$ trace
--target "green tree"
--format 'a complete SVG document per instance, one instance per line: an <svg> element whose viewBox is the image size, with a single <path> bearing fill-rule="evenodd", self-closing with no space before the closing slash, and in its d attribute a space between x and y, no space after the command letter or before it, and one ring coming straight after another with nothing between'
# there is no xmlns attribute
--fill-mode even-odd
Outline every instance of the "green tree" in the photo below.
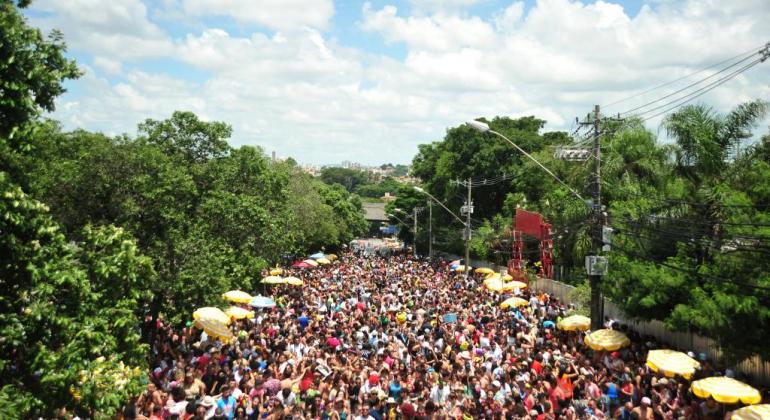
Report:
<svg viewBox="0 0 770 420"><path fill-rule="evenodd" d="M138 130L141 137L151 144L157 145L167 155L181 158L190 163L202 163L225 156L231 150L226 140L232 135L232 128L224 122L204 122L191 112L176 111L166 120L156 120L148 119L139 125Z"/></svg>
<svg viewBox="0 0 770 420"><path fill-rule="evenodd" d="M336 167L328 167L322 169L320 175L320 179L327 184L340 184L349 192L354 192L359 185L370 183L370 179L366 173L360 170Z"/></svg>
<svg viewBox="0 0 770 420"><path fill-rule="evenodd" d="M154 277L151 261L140 253L133 239L119 227L85 228L84 242L69 243L48 215L46 206L30 198L10 182L5 174L0 174L0 228L4 233L0 239L0 251L5 257L0 272L4 288L0 298L0 351L0 367L3 373L0 390L0 401L9 401L3 408L7 418L31 417L35 415L53 416L58 408L66 407L90 416L114 414L127 397L137 392L143 364L146 347L140 344L136 326L140 322L139 301Z"/></svg>

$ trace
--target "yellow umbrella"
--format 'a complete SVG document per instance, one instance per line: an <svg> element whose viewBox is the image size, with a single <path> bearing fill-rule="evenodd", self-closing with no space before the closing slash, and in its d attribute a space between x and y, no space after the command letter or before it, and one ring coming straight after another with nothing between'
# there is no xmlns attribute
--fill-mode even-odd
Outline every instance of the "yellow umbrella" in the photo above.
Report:
<svg viewBox="0 0 770 420"><path fill-rule="evenodd" d="M503 284L503 289L506 290L523 289L527 287L527 284L519 281L511 281Z"/></svg>
<svg viewBox="0 0 770 420"><path fill-rule="evenodd" d="M296 277L287 277L283 279L284 283L294 286L300 286L304 285L304 281Z"/></svg>
<svg viewBox="0 0 770 420"><path fill-rule="evenodd" d="M489 268L485 267L475 268L475 273L480 274L491 274L495 273L495 271Z"/></svg>
<svg viewBox="0 0 770 420"><path fill-rule="evenodd" d="M280 268L276 267L276 268L270 270L270 272L269 272L271 276L278 276L282 275L284 270Z"/></svg>
<svg viewBox="0 0 770 420"><path fill-rule="evenodd" d="M252 296L245 292L238 290L232 290L222 294L223 298L229 301L237 303L248 303L252 300Z"/></svg>
<svg viewBox="0 0 770 420"><path fill-rule="evenodd" d="M319 263L312 259L307 259L303 261L303 262L314 267L317 267Z"/></svg>
<svg viewBox="0 0 770 420"><path fill-rule="evenodd" d="M497 278L486 279L483 284L491 291L499 292L503 291L503 283L502 281L499 277Z"/></svg>
<svg viewBox="0 0 770 420"><path fill-rule="evenodd" d="M267 277L266 277L261 280L261 283L266 284L283 284L284 280L280 277L272 275Z"/></svg>
<svg viewBox="0 0 770 420"><path fill-rule="evenodd" d="M761 396L758 390L744 383L728 377L711 377L699 380L693 382L691 388L694 394L701 398L712 398L720 403L733 404L739 402L746 404L755 404L761 402Z"/></svg>
<svg viewBox="0 0 770 420"><path fill-rule="evenodd" d="M453 270L456 272L464 272L467 270L473 269L472 268L472 267L464 265L459 265Z"/></svg>
<svg viewBox="0 0 770 420"><path fill-rule="evenodd" d="M335 254L327 254L326 257L328 260L333 261L337 260L338 258L339 257Z"/></svg>
<svg viewBox="0 0 770 420"><path fill-rule="evenodd" d="M676 375L680 375L688 379L693 375L695 371L701 364L697 361L681 352L667 349L662 349L658 350L649 350L646 363L653 371L662 373L666 376L673 377Z"/></svg>
<svg viewBox="0 0 770 420"><path fill-rule="evenodd" d="M203 307L198 309L193 312L193 320L202 319L212 319L226 324L230 324L230 319L228 315L218 308L214 307Z"/></svg>
<svg viewBox="0 0 770 420"><path fill-rule="evenodd" d="M626 346L630 345L630 340L626 335L619 331L608 329L601 329L596 331L595 331L585 337L585 344L595 350L601 350L614 351Z"/></svg>
<svg viewBox="0 0 770 420"><path fill-rule="evenodd" d="M731 420L770 420L770 404L759 404L757 405L752 405L735 410L731 416Z"/></svg>
<svg viewBox="0 0 770 420"><path fill-rule="evenodd" d="M240 307L235 306L231 306L225 310L225 314L231 317L236 319L253 318L254 316L254 312Z"/></svg>
<svg viewBox="0 0 770 420"><path fill-rule="evenodd" d="M198 328L204 330L210 337L217 338L223 341L229 341L234 338L232 333L225 323L223 323L214 319L206 318L202 318L194 320L194 325Z"/></svg>
<svg viewBox="0 0 770 420"><path fill-rule="evenodd" d="M528 301L518 297L511 297L502 302L500 305L501 308L505 309L509 307L521 307L529 305Z"/></svg>
<svg viewBox="0 0 770 420"><path fill-rule="evenodd" d="M329 259L325 258L320 258L316 260L315 261L319 264L323 265L327 265L331 264L331 261Z"/></svg>
<svg viewBox="0 0 770 420"><path fill-rule="evenodd" d="M589 329L591 321L590 318L580 315L573 315L563 319L557 324L557 328L568 331L577 331L575 330L585 331Z"/></svg>

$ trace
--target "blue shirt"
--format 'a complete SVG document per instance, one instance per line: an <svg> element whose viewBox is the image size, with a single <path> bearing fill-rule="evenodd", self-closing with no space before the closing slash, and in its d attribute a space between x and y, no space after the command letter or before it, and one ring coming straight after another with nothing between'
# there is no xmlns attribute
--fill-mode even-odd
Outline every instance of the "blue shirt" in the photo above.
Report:
<svg viewBox="0 0 770 420"><path fill-rule="evenodd" d="M298 320L300 325L303 329L307 327L309 324L309 319L307 316L303 315L298 318Z"/></svg>
<svg viewBox="0 0 770 420"><path fill-rule="evenodd" d="M217 402L217 407L221 408L225 416L226 416L231 420L234 418L234 414L236 406L236 399L231 394L226 400L221 397Z"/></svg>
<svg viewBox="0 0 770 420"><path fill-rule="evenodd" d="M399 383L390 383L389 390L390 396L394 398L394 399L398 399L401 392L402 392L402 388Z"/></svg>

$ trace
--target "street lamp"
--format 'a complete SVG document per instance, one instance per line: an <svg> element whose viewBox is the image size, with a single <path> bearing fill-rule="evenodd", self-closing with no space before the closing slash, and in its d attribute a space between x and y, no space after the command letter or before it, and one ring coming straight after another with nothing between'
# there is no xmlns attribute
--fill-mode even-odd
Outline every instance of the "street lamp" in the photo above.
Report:
<svg viewBox="0 0 770 420"><path fill-rule="evenodd" d="M437 203L456 219L464 226L465 252L465 274L466 280L469 276L469 247L470 233L471 229L469 220L468 222L463 220L457 215L449 209L446 205L431 194L422 188L418 186L414 186L415 191L419 192L426 195L431 199Z"/></svg>
<svg viewBox="0 0 770 420"><path fill-rule="evenodd" d="M402 209L398 208L394 208L394 210L402 213L413 219L413 225L414 223L413 232L413 256L417 259L417 235L418 231L417 220L418 213L423 209L415 207L413 210L414 214L410 215ZM399 220L402 224L406 225L406 222L395 216L391 214L387 216L391 216Z"/></svg>
<svg viewBox="0 0 770 420"><path fill-rule="evenodd" d="M566 187L569 191L584 203L586 202L581 195L557 176L550 170L536 159L507 137L500 133L490 129L489 125L480 121L472 120L466 122L466 125L482 133L489 132L505 140L521 153L534 162L542 169L561 184Z"/></svg>

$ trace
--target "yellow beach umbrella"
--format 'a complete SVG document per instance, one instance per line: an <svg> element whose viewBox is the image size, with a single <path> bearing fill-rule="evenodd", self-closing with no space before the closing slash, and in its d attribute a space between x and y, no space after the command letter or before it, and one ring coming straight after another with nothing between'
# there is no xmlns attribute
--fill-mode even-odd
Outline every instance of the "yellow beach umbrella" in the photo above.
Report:
<svg viewBox="0 0 770 420"><path fill-rule="evenodd" d="M472 268L472 267L464 265L459 265L453 270L456 272L464 272L467 270L471 270Z"/></svg>
<svg viewBox="0 0 770 420"><path fill-rule="evenodd" d="M519 281L509 281L509 282L503 284L503 289L507 291L510 290L519 289L523 289L527 287L527 284Z"/></svg>
<svg viewBox="0 0 770 420"><path fill-rule="evenodd" d="M281 279L283 278L276 276L272 275L262 279L261 282L263 284L283 284L285 279Z"/></svg>
<svg viewBox="0 0 770 420"><path fill-rule="evenodd" d="M315 261L319 264L323 265L327 265L331 264L331 262L328 258L320 258L316 260Z"/></svg>
<svg viewBox="0 0 770 420"><path fill-rule="evenodd" d="M568 331L577 331L575 330L585 331L590 328L591 321L588 317L580 315L573 315L563 319L557 324L557 328Z"/></svg>
<svg viewBox="0 0 770 420"><path fill-rule="evenodd" d="M278 276L282 275L284 270L280 268L277 267L272 269L269 272L271 276Z"/></svg>
<svg viewBox="0 0 770 420"><path fill-rule="evenodd" d="M217 338L223 341L229 341L234 338L232 333L226 324L216 320L208 318L201 318L194 321L194 325L198 328L204 330L210 337Z"/></svg>
<svg viewBox="0 0 770 420"><path fill-rule="evenodd" d="M296 277L287 277L283 279L284 283L294 286L300 286L304 285L304 281Z"/></svg>
<svg viewBox="0 0 770 420"><path fill-rule="evenodd" d="M664 374L665 376L672 377L679 375L689 380L701 363L681 352L667 349L660 349L658 350L651 350L648 352L646 365L654 371Z"/></svg>
<svg viewBox="0 0 770 420"><path fill-rule="evenodd" d="M252 296L245 292L238 290L232 290L222 294L223 298L229 301L237 303L248 303L252 300Z"/></svg>
<svg viewBox="0 0 770 420"><path fill-rule="evenodd" d="M585 344L595 350L601 350L614 351L626 346L630 345L630 340L626 335L619 331L608 329L601 329L596 331L595 331L585 337Z"/></svg>
<svg viewBox="0 0 770 420"><path fill-rule="evenodd" d="M316 267L318 266L318 262L316 262L316 260L311 259L307 259L303 261L303 262L314 267Z"/></svg>
<svg viewBox="0 0 770 420"><path fill-rule="evenodd" d="M731 418L731 420L770 420L770 404L758 404L756 405L752 405L733 411Z"/></svg>
<svg viewBox="0 0 770 420"><path fill-rule="evenodd" d="M484 274L486 275L495 273L495 271L489 268L485 267L479 267L481 268L477 268L473 271L478 274Z"/></svg>
<svg viewBox="0 0 770 420"><path fill-rule="evenodd" d="M517 297L511 297L502 302L500 305L501 308L505 309L509 307L521 307L526 306L530 303L529 302L521 298Z"/></svg>
<svg viewBox="0 0 770 420"><path fill-rule="evenodd" d="M327 254L326 257L328 260L333 261L337 260L338 258L339 257L335 254Z"/></svg>
<svg viewBox="0 0 770 420"><path fill-rule="evenodd" d="M501 279L499 278L494 278L490 279L486 279L484 282L485 287L490 291L501 292L503 291L503 283Z"/></svg>
<svg viewBox="0 0 770 420"><path fill-rule="evenodd" d="M212 319L226 324L230 324L230 319L228 315L224 313L221 309L214 307L203 307L198 309L193 312L193 320L202 319Z"/></svg>
<svg viewBox="0 0 770 420"><path fill-rule="evenodd" d="M699 380L693 382L691 388L694 394L701 398L712 398L720 403L733 404L739 402L746 404L755 404L760 402L762 398L758 390L740 381L727 377L711 377Z"/></svg>
<svg viewBox="0 0 770 420"><path fill-rule="evenodd" d="M254 316L254 312L240 307L235 306L231 306L225 310L225 314L231 317L236 319L253 318Z"/></svg>

